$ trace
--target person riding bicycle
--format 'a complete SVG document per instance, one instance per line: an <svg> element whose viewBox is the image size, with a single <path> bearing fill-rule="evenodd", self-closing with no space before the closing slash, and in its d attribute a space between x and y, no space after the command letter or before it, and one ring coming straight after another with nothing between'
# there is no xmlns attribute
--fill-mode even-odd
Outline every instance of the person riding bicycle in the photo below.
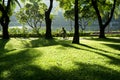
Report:
<svg viewBox="0 0 120 80"><path fill-rule="evenodd" d="M63 39L67 38L66 37L66 31L64 27L62 27L61 36L62 34Z"/></svg>

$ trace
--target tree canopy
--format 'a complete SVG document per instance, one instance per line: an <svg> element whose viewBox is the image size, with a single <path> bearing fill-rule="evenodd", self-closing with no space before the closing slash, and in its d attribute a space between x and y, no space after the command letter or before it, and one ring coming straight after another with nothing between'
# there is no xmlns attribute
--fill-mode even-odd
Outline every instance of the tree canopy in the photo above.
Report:
<svg viewBox="0 0 120 80"><path fill-rule="evenodd" d="M26 2L23 8L19 9L21 10L17 12L16 15L16 16L20 23L25 24L27 23L37 34L39 34L39 30L43 21L44 21L44 15L45 11L47 8L46 4L41 2L40 0L38 3L38 0L30 1L31 0L27 1Z"/></svg>
<svg viewBox="0 0 120 80"><path fill-rule="evenodd" d="M104 32L106 27L110 22L113 16L115 10L116 13L116 18L118 14L119 16L119 12L117 12L117 9L119 9L114 6L116 6L116 1L119 3L119 2L118 0L80 0L78 1L79 13L79 18L94 18L92 19L97 18L98 20L100 31L99 39L100 38L105 38L105 34ZM64 17L65 16L67 18L74 20L74 8L73 6L75 2L73 1L75 0L68 0L70 1L66 0L62 0L62 1L60 0L56 0L60 2L60 7L64 9L65 11ZM115 9L115 7L116 8L116 12ZM117 5L119 6L119 4Z"/></svg>

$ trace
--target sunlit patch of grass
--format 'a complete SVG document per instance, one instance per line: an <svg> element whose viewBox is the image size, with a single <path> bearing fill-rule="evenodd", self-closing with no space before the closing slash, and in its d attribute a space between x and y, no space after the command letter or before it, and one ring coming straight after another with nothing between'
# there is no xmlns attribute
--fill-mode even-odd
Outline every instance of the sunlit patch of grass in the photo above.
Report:
<svg viewBox="0 0 120 80"><path fill-rule="evenodd" d="M94 38L84 38L80 39L80 44L73 44L72 45L71 40L59 40L61 39L48 40L41 38L42 39L32 38L28 39L12 38L4 44L3 49L5 49L5 50L0 52L0 80L119 80L120 78L119 73L120 75L120 53L119 48L120 50L120 44L119 39L114 39L114 38L106 40L104 39L98 40L100 39Z"/></svg>

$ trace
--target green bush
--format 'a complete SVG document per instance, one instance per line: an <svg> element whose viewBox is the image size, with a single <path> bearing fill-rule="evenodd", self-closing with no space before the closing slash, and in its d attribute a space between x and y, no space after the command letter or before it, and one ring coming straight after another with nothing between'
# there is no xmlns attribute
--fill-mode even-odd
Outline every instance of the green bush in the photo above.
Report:
<svg viewBox="0 0 120 80"><path fill-rule="evenodd" d="M21 34L23 32L21 28L15 27L13 28L9 28L8 30L10 34Z"/></svg>

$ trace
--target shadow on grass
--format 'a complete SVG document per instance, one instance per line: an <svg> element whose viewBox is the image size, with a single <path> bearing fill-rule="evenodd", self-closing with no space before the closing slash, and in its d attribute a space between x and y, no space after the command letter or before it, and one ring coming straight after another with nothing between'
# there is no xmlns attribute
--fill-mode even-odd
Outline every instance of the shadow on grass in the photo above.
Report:
<svg viewBox="0 0 120 80"><path fill-rule="evenodd" d="M8 51L8 50L5 49L6 43L10 40L8 39L0 39L0 55Z"/></svg>
<svg viewBox="0 0 120 80"><path fill-rule="evenodd" d="M31 68L31 63L33 59L39 56L42 56L42 54L39 50L38 53L36 50L32 49L26 49L22 50L18 50L12 51L12 55L11 52L9 54L3 55L0 56L0 80L25 80L27 79L23 79L27 76L34 74L33 72L29 72L28 69ZM31 80L30 77L29 80Z"/></svg>
<svg viewBox="0 0 120 80"><path fill-rule="evenodd" d="M4 69L0 70L0 75L3 75L1 76L0 76L0 80L120 80L120 72L118 72L109 68L103 66L97 65L87 64L78 62L74 62L75 65L79 67L78 68L70 70L65 70L60 68L56 66L54 66L49 69L45 70L41 68L40 67L40 66L33 65L29 64L31 60L28 59L29 58L28 55L25 59L21 60L19 62L19 60L15 62L13 61L7 61L10 62L3 65L0 65L0 69L2 66L3 68ZM35 58L31 58L29 59L33 59ZM26 58L27 58L27 60L25 60ZM7 60L5 59L4 59L5 61Z"/></svg>
<svg viewBox="0 0 120 80"><path fill-rule="evenodd" d="M25 46L27 48L43 47L49 46L60 45L64 46L65 47L69 47L79 49L81 48L71 45L71 40L62 40L54 39L48 40L43 38L39 38L37 39L30 40L30 43L29 43L25 40L21 40L21 41ZM88 38L84 38L86 39L98 41L110 42L114 43L112 44L105 44L108 46L117 50L120 50L120 49L119 45L114 44L115 43L120 43L120 40L118 39L116 39L112 38L114 39L109 38L105 39L91 38L92 39ZM99 49L88 46L84 44L79 44L81 45L89 48L94 49L105 52L106 54L106 52L111 53L108 51L106 51L102 49Z"/></svg>
<svg viewBox="0 0 120 80"><path fill-rule="evenodd" d="M116 50L119 50L120 52L120 44L103 44L105 45L112 48Z"/></svg>
<svg viewBox="0 0 120 80"><path fill-rule="evenodd" d="M120 59L109 54L116 54L118 53L114 53L113 51L113 53L109 51L107 51L103 49L96 48L85 44L79 44L79 46L77 46L75 46L70 43L72 41L66 40L68 41L61 40L52 39L54 40L48 40L41 38L43 39L36 39L31 41L31 42L33 48L36 47L41 47L48 46L59 45L64 46L60 48L58 49L64 49L66 48L62 48L65 47L74 48L76 49L88 51L95 53L108 58L109 60L110 58L110 62L109 63L117 65L120 65ZM115 49L119 50L119 47L118 46L120 45L112 44L111 45L109 44L107 45ZM89 49L85 49L78 47L81 46L87 47L85 48L87 48ZM110 41L108 40L104 39L107 41ZM25 46L28 47L30 46ZM106 54L107 52L108 54Z"/></svg>
<svg viewBox="0 0 120 80"><path fill-rule="evenodd" d="M25 46L27 48L31 48L42 47L51 46L58 45L62 45L64 47L69 47L79 49L81 49L72 45L71 45L70 41L71 42L70 40L63 40L53 39L49 40L42 38L38 38L40 39L34 39L30 41L30 44L25 41L26 40L21 40L21 41Z"/></svg>
<svg viewBox="0 0 120 80"><path fill-rule="evenodd" d="M108 38L104 39L98 38L85 38L85 39L98 41L110 42L115 43L120 43L120 39L118 38Z"/></svg>
<svg viewBox="0 0 120 80"><path fill-rule="evenodd" d="M110 54L116 54L116 53L112 53L108 51L106 51L83 44L80 44L81 46L84 46L90 49L82 49L82 50L89 51L100 55L103 56L111 60L109 62L110 64L120 65L120 59L116 57L112 56ZM108 53L108 54L105 54ZM115 48L116 49L116 48ZM110 53L110 54L109 54Z"/></svg>
<svg viewBox="0 0 120 80"><path fill-rule="evenodd" d="M111 54L115 54L115 55L118 53L111 52L107 50L101 49L94 47L84 44L79 44L79 46L76 46L75 46L70 43L72 41L66 40L67 41L63 40L59 40L55 39L51 40L47 40L42 38L37 39L31 40L31 42L30 42L32 46L32 48L37 47L41 47L50 46L59 45L64 46L58 49L67 49L63 47L74 48L80 50L88 51L94 53L98 54L107 58L111 60L110 61L109 63L117 65L120 65L120 59L111 55ZM120 48L116 46L120 46L119 45L113 44L109 45L107 45L118 50ZM89 49L81 48L80 46L84 46L85 47ZM110 39L104 39L107 41L112 40ZM26 45L27 48L29 48L29 45ZM116 40L115 38L115 41L112 41L112 43L115 42ZM100 39L95 39L98 40ZM102 40L104 40L103 38Z"/></svg>
<svg viewBox="0 0 120 80"><path fill-rule="evenodd" d="M101 51L105 53L107 52L110 53L109 51L105 51L105 50L92 47L85 44L80 44L80 45L90 49Z"/></svg>
<svg viewBox="0 0 120 80"><path fill-rule="evenodd" d="M10 53L5 55L0 55L0 80L120 80L120 72L117 71L110 68L104 67L104 66L89 64L87 64L79 62L72 62L78 67L75 69L69 70L65 70L60 68L56 66L54 66L49 69L45 70L40 67L41 66L33 65L32 62L36 57L41 56L42 56L42 52L38 51L37 53L36 49L25 49L23 50L19 50L11 51ZM31 41L32 47L49 46L57 45L59 44L65 47L68 47L77 49L81 49L83 48L81 48L68 44L66 40L66 43L59 40L58 41L54 40L50 41L38 39L37 40L33 40ZM110 59L112 64L116 64L119 65L120 63L120 59L118 59L112 56L103 53L107 52L106 51L95 48L84 44L79 45L82 46L84 46L91 49L87 50L89 49L83 49L84 50L88 51L93 52L102 56L106 57ZM4 46L3 44L3 48L4 50ZM29 47L27 44L26 47L28 46ZM12 51L12 54L10 54L11 53ZM95 50L97 51L94 51Z"/></svg>
<svg viewBox="0 0 120 80"><path fill-rule="evenodd" d="M38 38L40 39L33 40L31 41L32 47L39 47L50 46L57 45L59 43L54 40L56 39L52 39L48 40L43 38Z"/></svg>
<svg viewBox="0 0 120 80"><path fill-rule="evenodd" d="M20 40L25 47L28 48L34 48L41 47L50 46L57 45L59 43L54 40L56 39L52 39L48 40L43 38L37 38L35 39L30 39L29 38L30 42L27 42L26 39L22 40Z"/></svg>

